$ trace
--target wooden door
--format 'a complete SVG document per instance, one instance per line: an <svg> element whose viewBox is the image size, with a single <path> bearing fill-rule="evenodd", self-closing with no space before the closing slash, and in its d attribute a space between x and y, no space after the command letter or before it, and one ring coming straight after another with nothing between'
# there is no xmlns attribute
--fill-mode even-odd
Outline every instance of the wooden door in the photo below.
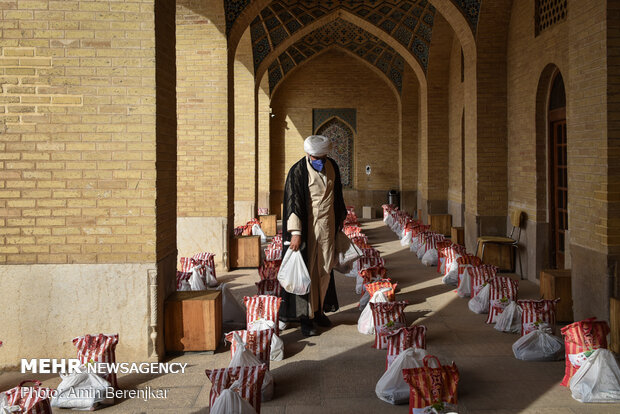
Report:
<svg viewBox="0 0 620 414"><path fill-rule="evenodd" d="M567 165L567 134L565 114L565 109L561 108L549 112L550 130L549 138L550 144L549 150L550 160L550 198L552 234L552 247L553 253L552 258L557 269L564 269L564 251L566 232L568 228L567 192L568 188Z"/></svg>

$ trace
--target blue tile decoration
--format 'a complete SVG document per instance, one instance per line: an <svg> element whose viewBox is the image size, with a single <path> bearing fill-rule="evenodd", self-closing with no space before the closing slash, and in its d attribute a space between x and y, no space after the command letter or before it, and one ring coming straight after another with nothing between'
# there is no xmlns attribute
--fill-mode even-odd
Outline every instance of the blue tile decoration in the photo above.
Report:
<svg viewBox="0 0 620 414"><path fill-rule="evenodd" d="M420 24L417 31L416 32L417 35L424 39L428 43L430 43L432 34L432 28L422 23L420 23Z"/></svg>
<svg viewBox="0 0 620 414"><path fill-rule="evenodd" d="M482 0L451 0L460 10L468 22L471 28L473 33L476 34L479 15L481 3Z"/></svg>
<svg viewBox="0 0 620 414"><path fill-rule="evenodd" d="M273 90L277 84L282 78L282 74L279 67L274 70L269 72L269 82L270 90Z"/></svg>
<svg viewBox="0 0 620 414"><path fill-rule="evenodd" d="M285 29L281 26L280 26L271 32L271 38L274 48L278 46L281 42L289 36Z"/></svg>
<svg viewBox="0 0 620 414"><path fill-rule="evenodd" d="M265 36L258 42L253 46L254 65L255 71L263 60L268 55L271 50L268 40Z"/></svg>
<svg viewBox="0 0 620 414"><path fill-rule="evenodd" d="M326 136L332 141L332 149L328 155L331 158L335 160L339 168L343 187L347 188L351 188L353 184L353 151L354 131L350 128L356 128L356 125L351 123L351 112L353 113L352 120L355 122L356 109L313 109L313 115L314 133ZM320 112L320 116L324 121L316 123L317 112ZM340 114L349 115L347 119Z"/></svg>

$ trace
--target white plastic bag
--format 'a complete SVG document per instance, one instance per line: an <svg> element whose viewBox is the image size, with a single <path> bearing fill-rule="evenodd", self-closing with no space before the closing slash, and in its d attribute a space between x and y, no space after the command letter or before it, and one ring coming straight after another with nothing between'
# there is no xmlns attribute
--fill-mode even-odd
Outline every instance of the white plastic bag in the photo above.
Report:
<svg viewBox="0 0 620 414"><path fill-rule="evenodd" d="M487 283L480 291L475 297L469 300L468 305L469 309L474 312L480 314L489 313L490 295L490 285Z"/></svg>
<svg viewBox="0 0 620 414"><path fill-rule="evenodd" d="M427 355L426 350L417 348L407 348L398 355L377 383L375 390L377 397L382 400L392 404L404 404L409 402L410 387L405 381L402 373L403 369L416 368L423 368L423 358Z"/></svg>
<svg viewBox="0 0 620 414"><path fill-rule="evenodd" d="M364 293L360 299L359 306L359 310L364 310L364 309L367 305L369 303L370 297L369 293L365 289Z"/></svg>
<svg viewBox="0 0 620 414"><path fill-rule="evenodd" d="M356 285L355 290L356 294L361 295L362 293L363 288L364 284L364 279L358 274L356 278Z"/></svg>
<svg viewBox="0 0 620 414"><path fill-rule="evenodd" d="M570 381L569 386L572 393L572 397L578 401L585 403L615 403L620 402L620 369L612 352L607 349L601 348L594 351L574 374Z"/></svg>
<svg viewBox="0 0 620 414"><path fill-rule="evenodd" d="M241 397L239 393L233 390L234 383L229 389L224 389L216 399L209 411L210 414L256 414L256 412L249 402Z"/></svg>
<svg viewBox="0 0 620 414"><path fill-rule="evenodd" d="M455 261L450 267L449 271L443 276L442 281L445 284L450 285L454 285L458 284L458 265Z"/></svg>
<svg viewBox="0 0 620 414"><path fill-rule="evenodd" d="M232 293L229 287L226 283L223 283L216 288L222 291L222 324L229 326L227 327L244 329L246 325L246 313L245 309Z"/></svg>
<svg viewBox="0 0 620 414"><path fill-rule="evenodd" d="M209 287L217 287L218 285L217 279L213 276L213 274L212 270L209 266L205 266L206 284Z"/></svg>
<svg viewBox="0 0 620 414"><path fill-rule="evenodd" d="M267 237L266 236L262 230L259 224L254 224L252 227L251 232L252 230L252 235L256 236L260 236L261 240L261 243L265 243L267 241Z"/></svg>
<svg viewBox="0 0 620 414"><path fill-rule="evenodd" d="M465 266L463 274L458 286L457 290L457 294L461 297L467 297L467 298L471 296L471 278L469 272L469 265ZM456 267L456 262L455 265ZM457 277L458 279L458 274Z"/></svg>
<svg viewBox="0 0 620 414"><path fill-rule="evenodd" d="M514 301L510 301L504 310L497 318L495 326L495 329L499 331L515 333L519 333L521 329L521 320L522 310L520 306Z"/></svg>
<svg viewBox="0 0 620 414"><path fill-rule="evenodd" d="M517 359L529 361L552 361L564 359L564 344L563 340L552 335L550 328L545 328L533 331L528 334L521 337L512 345L513 353Z"/></svg>
<svg viewBox="0 0 620 414"><path fill-rule="evenodd" d="M371 308L370 306L366 306L363 311L362 311L358 320L358 331L363 334L369 335L373 335L375 332L374 321ZM384 292L388 291L392 288L383 288L376 292L375 292L369 302L376 303L388 302Z"/></svg>
<svg viewBox="0 0 620 414"><path fill-rule="evenodd" d="M9 405L8 400L5 393L0 393L0 414L6 414L19 413L22 411L20 406L18 405L12 405L14 406Z"/></svg>
<svg viewBox="0 0 620 414"><path fill-rule="evenodd" d="M190 286L191 290L196 291L206 290L207 288L202 276L200 274L200 269L205 267L203 265L199 265L192 268L192 275L190 276L188 281Z"/></svg>
<svg viewBox="0 0 620 414"><path fill-rule="evenodd" d="M433 248L428 250L421 259L423 264L427 266L437 266L438 257L438 253L436 249Z"/></svg>
<svg viewBox="0 0 620 414"><path fill-rule="evenodd" d="M416 253L419 260L420 258L420 261L423 257L426 251L425 252L426 247L426 243L420 243L418 249Z"/></svg>
<svg viewBox="0 0 620 414"><path fill-rule="evenodd" d="M250 366L259 366L263 364L253 353L245 348L245 344L237 333L233 332L233 340L236 344L237 347L227 368ZM261 389L261 401L268 401L273 398L274 386L274 382L272 374L267 370L264 377Z"/></svg>
<svg viewBox="0 0 620 414"><path fill-rule="evenodd" d="M359 247L350 241L350 240L341 230L336 236L336 244L335 248L336 252L336 264L333 269L345 274L351 271L354 264L363 254Z"/></svg>
<svg viewBox="0 0 620 414"><path fill-rule="evenodd" d="M180 287L176 290L179 291L190 291L192 290L188 280L183 279L182 281L181 279Z"/></svg>
<svg viewBox="0 0 620 414"><path fill-rule="evenodd" d="M70 408L82 410L87 410L92 409L101 403L106 404L111 404L115 401L106 398L106 392L108 387L110 387L110 383L98 375L86 372L86 367L84 366L80 367L81 372L69 373L60 375L62 379L51 399L51 407Z"/></svg>
<svg viewBox="0 0 620 414"><path fill-rule="evenodd" d="M412 233L411 231L406 233L405 234L402 238L400 244L401 242L401 246L406 247L411 245L412 243Z"/></svg>
<svg viewBox="0 0 620 414"><path fill-rule="evenodd" d="M256 331L268 329L273 329L274 331L271 341L270 348L270 361L279 361L283 359L284 344L282 340L275 332L275 324L270 320L260 318L250 323L247 328L251 331Z"/></svg>
<svg viewBox="0 0 620 414"><path fill-rule="evenodd" d="M441 406L437 408L437 405L428 406L423 408L412 408L411 414L458 414L458 406L445 402L441 402Z"/></svg>
<svg viewBox="0 0 620 414"><path fill-rule="evenodd" d="M286 253L282 261L277 278L281 285L288 292L297 295L304 295L309 292L311 281L308 271L304 262L302 254L300 250L294 251L289 248Z"/></svg>

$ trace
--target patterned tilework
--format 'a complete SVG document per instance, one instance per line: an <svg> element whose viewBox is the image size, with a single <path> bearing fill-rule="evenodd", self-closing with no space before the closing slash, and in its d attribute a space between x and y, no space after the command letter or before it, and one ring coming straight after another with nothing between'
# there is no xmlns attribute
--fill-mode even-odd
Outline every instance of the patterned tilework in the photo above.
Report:
<svg viewBox="0 0 620 414"><path fill-rule="evenodd" d="M349 126L336 117L333 117L321 126L315 133L328 137L332 142L333 146L328 156L335 160L339 168L343 187L348 188L352 187L353 157L353 132Z"/></svg>
<svg viewBox="0 0 620 414"><path fill-rule="evenodd" d="M434 17L436 10L427 0L275 0L263 9L260 14L251 24L252 43L254 47L254 62L256 70L260 64L269 54L273 50L287 38L304 26L338 9L344 9L377 26L407 48L419 62L425 72L427 68L428 58L428 49L431 40ZM338 44L352 51L352 46L340 41ZM262 51L268 50L266 53L260 53L257 48L260 43ZM424 47L419 47L420 43L424 43ZM338 37L338 32L333 34ZM238 3L246 3L243 0ZM235 14L231 11L230 16Z"/></svg>
<svg viewBox="0 0 620 414"><path fill-rule="evenodd" d="M404 60L394 49L378 38L359 27L342 19L336 19L305 36L299 41L292 45L271 64L268 70L269 82L272 90L283 77L287 73L294 67L313 55L328 47L336 45L346 49L366 60L381 70L390 80L400 93L402 89L402 73L404 69ZM428 57L428 51L426 48L420 56L426 61ZM424 45L423 41L419 42Z"/></svg>
<svg viewBox="0 0 620 414"><path fill-rule="evenodd" d="M317 131L328 119L335 117L342 119L356 131L356 108L328 108L322 109L313 109L313 131Z"/></svg>
<svg viewBox="0 0 620 414"><path fill-rule="evenodd" d="M460 10L468 22L474 34L476 33L479 15L481 3L482 0L451 0Z"/></svg>

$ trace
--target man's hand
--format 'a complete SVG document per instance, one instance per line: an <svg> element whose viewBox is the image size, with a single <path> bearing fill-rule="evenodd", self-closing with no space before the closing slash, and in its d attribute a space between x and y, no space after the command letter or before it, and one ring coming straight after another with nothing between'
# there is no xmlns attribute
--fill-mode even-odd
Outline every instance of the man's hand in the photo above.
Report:
<svg viewBox="0 0 620 414"><path fill-rule="evenodd" d="M294 251L298 251L300 247L301 243L301 236L299 235L294 235L291 237L291 241L289 247L289 248Z"/></svg>

